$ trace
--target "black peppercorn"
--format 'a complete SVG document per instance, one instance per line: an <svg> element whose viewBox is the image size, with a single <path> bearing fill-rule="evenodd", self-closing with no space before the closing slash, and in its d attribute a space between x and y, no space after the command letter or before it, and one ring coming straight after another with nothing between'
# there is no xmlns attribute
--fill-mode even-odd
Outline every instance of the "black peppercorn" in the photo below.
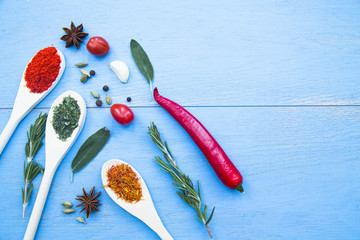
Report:
<svg viewBox="0 0 360 240"><path fill-rule="evenodd" d="M102 107L102 101L101 100L97 100L96 103L96 105L100 107L101 105Z"/></svg>
<svg viewBox="0 0 360 240"><path fill-rule="evenodd" d="M109 89L110 88L106 85L104 85L103 88L104 91L108 91Z"/></svg>
<svg viewBox="0 0 360 240"><path fill-rule="evenodd" d="M130 102L131 101L131 97L127 97L127 102Z"/></svg>
<svg viewBox="0 0 360 240"><path fill-rule="evenodd" d="M94 76L95 75L95 71L93 70L91 70L90 73L91 76Z"/></svg>

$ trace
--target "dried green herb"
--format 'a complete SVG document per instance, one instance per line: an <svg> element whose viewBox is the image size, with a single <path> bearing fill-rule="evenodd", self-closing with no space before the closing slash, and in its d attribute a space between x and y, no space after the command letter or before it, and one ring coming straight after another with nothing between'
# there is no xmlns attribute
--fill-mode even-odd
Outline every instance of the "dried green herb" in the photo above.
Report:
<svg viewBox="0 0 360 240"><path fill-rule="evenodd" d="M64 141L71 136L74 130L74 129L78 127L78 123L80 116L80 108L76 100L69 96L64 98L62 102L62 103L57 106L55 106L54 111L52 122L53 127L58 136L60 140Z"/></svg>
<svg viewBox="0 0 360 240"><path fill-rule="evenodd" d="M45 129L47 117L47 116L46 112L45 114L40 113L38 117L35 121L33 125L30 126L30 130L27 133L27 135L28 141L25 146L25 154L28 162L30 162L34 157L42 146L43 145L42 140L45 135Z"/></svg>
<svg viewBox="0 0 360 240"><path fill-rule="evenodd" d="M85 62L82 62L74 64L76 67L81 68L86 67L88 64Z"/></svg>
<svg viewBox="0 0 360 240"><path fill-rule="evenodd" d="M61 204L61 205L66 208L71 208L72 207L72 203L67 201L66 201Z"/></svg>
<svg viewBox="0 0 360 240"><path fill-rule="evenodd" d="M104 99L106 99L106 103L109 105L111 105L112 101L110 97L106 94L106 98Z"/></svg>
<svg viewBox="0 0 360 240"><path fill-rule="evenodd" d="M77 218L76 219L76 220L82 223L87 224L84 218L80 217L79 217Z"/></svg>
<svg viewBox="0 0 360 240"><path fill-rule="evenodd" d="M136 40L132 39L130 43L131 52L135 62L138 67L140 71L144 76L150 85L151 90L152 92L152 83L154 76L154 71L151 63L146 53L139 43Z"/></svg>
<svg viewBox="0 0 360 240"><path fill-rule="evenodd" d="M81 82L84 83L88 80L88 76L84 74L83 74L81 78L80 79Z"/></svg>
<svg viewBox="0 0 360 240"><path fill-rule="evenodd" d="M97 99L101 98L100 97L99 93L95 91L91 91L92 96Z"/></svg>
<svg viewBox="0 0 360 240"><path fill-rule="evenodd" d="M156 162L162 167L161 171L162 170L170 174L174 181L173 183L174 187L178 189L177 193L181 199L185 201L188 205L195 209L197 214L196 217L203 223L206 228L210 238L213 238L211 231L208 225L212 218L214 213L215 207L212 210L209 217L207 217L207 213L208 207L205 203L203 211L202 209L202 203L200 191L200 186L198 181L197 184L197 192L191 179L179 169L166 141L164 143L162 140L159 132L155 124L152 122L148 129L148 133L153 141L162 152L166 161L163 160L158 156L155 157Z"/></svg>
<svg viewBox="0 0 360 240"><path fill-rule="evenodd" d="M67 208L62 210L65 214L69 214L74 212L77 211L71 208Z"/></svg>
<svg viewBox="0 0 360 240"><path fill-rule="evenodd" d="M95 158L98 153L100 152L107 142L110 136L110 130L105 127L99 130L88 138L81 146L72 162L71 167L72 168L71 181L72 183L73 177L73 173L74 173L80 170L88 164L91 160Z"/></svg>
<svg viewBox="0 0 360 240"><path fill-rule="evenodd" d="M22 188L22 196L23 214L23 218L25 217L25 213L28 202L34 187L32 181L39 173L43 173L43 168L33 159L42 146L43 144L42 140L45 134L45 127L47 118L47 114L40 113L38 117L35 121L30 127L30 129L27 134L28 141L25 146L25 154L27 161L24 161L23 172L24 170L24 188Z"/></svg>
<svg viewBox="0 0 360 240"><path fill-rule="evenodd" d="M83 69L80 69L80 70L82 74L87 76L89 79L91 77L90 73L87 71Z"/></svg>

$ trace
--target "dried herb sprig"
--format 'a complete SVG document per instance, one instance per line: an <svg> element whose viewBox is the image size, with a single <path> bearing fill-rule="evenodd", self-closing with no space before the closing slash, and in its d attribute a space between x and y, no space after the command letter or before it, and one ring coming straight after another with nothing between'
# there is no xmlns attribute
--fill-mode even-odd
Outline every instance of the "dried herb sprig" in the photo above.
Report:
<svg viewBox="0 0 360 240"><path fill-rule="evenodd" d="M164 161L158 156L155 157L156 162L163 168L161 170L166 172L170 174L174 181L173 184L179 191L177 191L178 195L190 206L195 209L197 214L196 216L205 226L210 237L213 238L211 231L208 225L212 218L214 213L215 207L213 208L211 214L207 219L207 213L208 207L205 203L203 211L201 198L199 180L197 183L197 191L196 191L191 179L179 169L166 141L164 143L162 140L159 132L155 124L152 122L148 129L148 133L153 141L162 152L167 162Z"/></svg>
<svg viewBox="0 0 360 240"><path fill-rule="evenodd" d="M25 146L25 153L28 163L32 160L42 146L43 145L42 140L45 135L45 127L47 118L47 114L46 113L44 114L40 113L38 118L35 120L34 124L30 126L30 129L28 133L27 131L27 135L28 141Z"/></svg>
<svg viewBox="0 0 360 240"><path fill-rule="evenodd" d="M32 183L33 179L40 173L44 174L43 173L43 168L33 159L42 146L43 144L42 140L45 134L45 127L47 118L47 114L40 113L38 117L35 121L30 127L30 129L27 134L28 141L25 146L25 151L26 161L24 161L23 172L24 170L24 188L22 188L22 196L23 214L23 218L25 217L25 213L28 202L34 187Z"/></svg>

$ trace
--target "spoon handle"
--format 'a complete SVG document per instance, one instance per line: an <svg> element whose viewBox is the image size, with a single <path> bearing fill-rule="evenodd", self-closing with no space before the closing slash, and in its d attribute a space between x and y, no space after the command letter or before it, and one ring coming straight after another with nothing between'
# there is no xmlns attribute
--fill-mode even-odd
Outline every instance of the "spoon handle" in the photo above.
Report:
<svg viewBox="0 0 360 240"><path fill-rule="evenodd" d="M151 218L149 218L143 219L144 223L148 225L162 240L174 240L163 224L155 209L156 208L153 208L155 212L156 213L150 214Z"/></svg>
<svg viewBox="0 0 360 240"><path fill-rule="evenodd" d="M170 234L163 225L163 228L159 230L155 231L162 240L174 240Z"/></svg>
<svg viewBox="0 0 360 240"><path fill-rule="evenodd" d="M31 216L29 221L28 224L24 238L24 240L33 240L35 236L37 229L42 213L47 197L52 181L55 171L47 171L45 170L43 178L40 187L36 200L35 204L33 208Z"/></svg>
<svg viewBox="0 0 360 240"><path fill-rule="evenodd" d="M0 155L7 144L12 135L22 118L13 114L11 114L11 116L7 124L2 132L0 136Z"/></svg>

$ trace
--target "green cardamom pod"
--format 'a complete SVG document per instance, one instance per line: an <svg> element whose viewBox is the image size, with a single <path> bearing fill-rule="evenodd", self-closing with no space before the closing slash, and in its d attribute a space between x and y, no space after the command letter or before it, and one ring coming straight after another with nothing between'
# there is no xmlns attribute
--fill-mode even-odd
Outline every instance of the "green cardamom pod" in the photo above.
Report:
<svg viewBox="0 0 360 240"><path fill-rule="evenodd" d="M75 212L75 210L71 208L67 208L62 210L65 214L69 214Z"/></svg>
<svg viewBox="0 0 360 240"><path fill-rule="evenodd" d="M80 69L80 70L82 74L87 76L89 79L90 77L91 76L89 72L83 69Z"/></svg>
<svg viewBox="0 0 360 240"><path fill-rule="evenodd" d="M72 207L72 203L67 201L66 201L61 204L61 205L66 208L71 208Z"/></svg>
<svg viewBox="0 0 360 240"><path fill-rule="evenodd" d="M80 80L83 84L84 83L88 80L88 76L84 74L83 74Z"/></svg>
<svg viewBox="0 0 360 240"><path fill-rule="evenodd" d="M80 63L76 63L75 66L79 68L82 68L87 66L88 64L86 62L82 62Z"/></svg>
<svg viewBox="0 0 360 240"><path fill-rule="evenodd" d="M111 101L112 102L110 97L106 94L106 103L109 105L111 105Z"/></svg>
<svg viewBox="0 0 360 240"><path fill-rule="evenodd" d="M82 223L87 224L84 218L80 217L79 217L77 218L76 219L76 220Z"/></svg>
<svg viewBox="0 0 360 240"><path fill-rule="evenodd" d="M95 91L91 91L92 96L97 99L101 98L100 97L99 94Z"/></svg>

